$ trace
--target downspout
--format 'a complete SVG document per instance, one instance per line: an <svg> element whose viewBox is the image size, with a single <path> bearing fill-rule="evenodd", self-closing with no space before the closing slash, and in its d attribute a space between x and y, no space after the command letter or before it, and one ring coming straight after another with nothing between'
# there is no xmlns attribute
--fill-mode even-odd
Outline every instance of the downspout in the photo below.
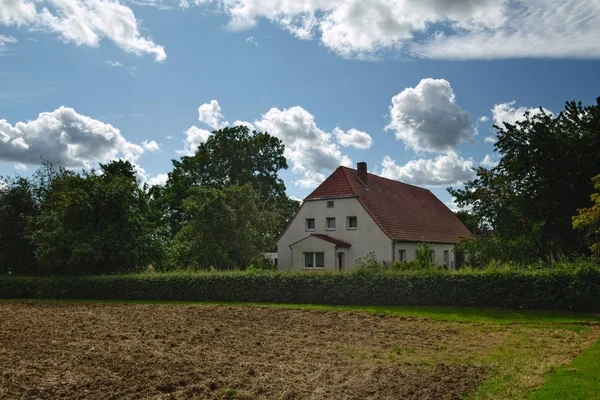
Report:
<svg viewBox="0 0 600 400"><path fill-rule="evenodd" d="M293 253L293 249L291 245L289 245L290 250L292 254L291 266L290 269L293 270L294 268L294 262Z"/></svg>

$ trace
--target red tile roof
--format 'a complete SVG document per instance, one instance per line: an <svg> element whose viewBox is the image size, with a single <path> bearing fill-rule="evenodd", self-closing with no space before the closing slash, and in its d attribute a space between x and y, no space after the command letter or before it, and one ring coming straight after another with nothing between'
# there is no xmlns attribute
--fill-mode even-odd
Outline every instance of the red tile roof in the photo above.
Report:
<svg viewBox="0 0 600 400"><path fill-rule="evenodd" d="M364 183L359 179L357 170L345 167L338 167L328 178L307 197L304 201L325 198L348 197L356 197L366 210L387 236L393 240L404 241L421 241L447 243L458 243L461 237L471 236L470 232L454 213L449 209L434 195L429 190L371 174L367 174L367 179Z"/></svg>
<svg viewBox="0 0 600 400"><path fill-rule="evenodd" d="M337 239L325 234L314 234L314 233L310 235L313 236L323 240L327 241L336 245L336 247L351 247L351 244L347 242Z"/></svg>

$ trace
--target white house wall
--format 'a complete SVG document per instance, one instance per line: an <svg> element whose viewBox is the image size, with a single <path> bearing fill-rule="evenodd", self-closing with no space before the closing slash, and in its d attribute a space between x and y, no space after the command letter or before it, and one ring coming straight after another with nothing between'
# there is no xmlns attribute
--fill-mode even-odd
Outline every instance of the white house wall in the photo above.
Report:
<svg viewBox="0 0 600 400"><path fill-rule="evenodd" d="M328 199L334 201L334 207L327 208L327 200L314 200L305 202L299 211L292 224L278 242L278 267L283 270L296 269L300 270L303 266L303 262L299 264L292 261L292 251L289 246L313 233L326 234L334 238L342 240L351 244L351 248L341 248L337 250L346 253L344 262L346 271L355 264L355 259L371 251L375 251L379 261L392 261L392 241L379 227L361 205L356 198L344 198L342 199ZM357 216L358 228L354 230L347 229L347 220L348 216ZM326 218L336 217L336 230L326 230ZM306 218L315 218L315 231L306 231ZM326 268L336 268L334 258L333 265L329 265L330 259L326 257Z"/></svg>
<svg viewBox="0 0 600 400"><path fill-rule="evenodd" d="M443 254L445 250L449 250L449 263L448 267L453 266L455 261L454 254L454 244L430 244L431 248L435 251L435 261L436 265L444 265ZM406 250L406 261L413 261L415 258L415 252L420 244L412 242L395 242L394 245L395 256L394 260L399 262L399 250Z"/></svg>
<svg viewBox="0 0 600 400"><path fill-rule="evenodd" d="M334 244L315 237L310 237L293 244L292 245L293 265L297 267L296 269L303 269L305 260L304 255L305 252L320 252L324 253L325 269L317 268L308 268L305 270L312 270L316 271L323 270L333 272L335 271L336 251Z"/></svg>

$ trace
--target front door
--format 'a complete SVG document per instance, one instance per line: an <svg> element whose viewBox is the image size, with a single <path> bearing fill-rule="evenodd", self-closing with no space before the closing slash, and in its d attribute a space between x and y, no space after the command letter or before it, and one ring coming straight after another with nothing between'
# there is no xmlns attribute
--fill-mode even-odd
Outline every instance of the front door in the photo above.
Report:
<svg viewBox="0 0 600 400"><path fill-rule="evenodd" d="M344 253L342 252L338 252L337 255L337 263L338 271L341 272L343 271L344 265Z"/></svg>

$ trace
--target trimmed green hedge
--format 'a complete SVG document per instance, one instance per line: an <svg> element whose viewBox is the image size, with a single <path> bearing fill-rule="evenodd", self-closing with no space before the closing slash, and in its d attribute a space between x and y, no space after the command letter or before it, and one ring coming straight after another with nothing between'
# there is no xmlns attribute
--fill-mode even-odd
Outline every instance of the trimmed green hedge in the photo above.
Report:
<svg viewBox="0 0 600 400"><path fill-rule="evenodd" d="M0 276L0 298L91 299L213 301L234 302L260 302L365 305L433 305L478 306L529 309L546 309L600 312L600 270L593 268L584 268L574 271L485 271L380 273L376 274L352 273L338 274L294 273L186 273L108 276L62 277L26 277Z"/></svg>

